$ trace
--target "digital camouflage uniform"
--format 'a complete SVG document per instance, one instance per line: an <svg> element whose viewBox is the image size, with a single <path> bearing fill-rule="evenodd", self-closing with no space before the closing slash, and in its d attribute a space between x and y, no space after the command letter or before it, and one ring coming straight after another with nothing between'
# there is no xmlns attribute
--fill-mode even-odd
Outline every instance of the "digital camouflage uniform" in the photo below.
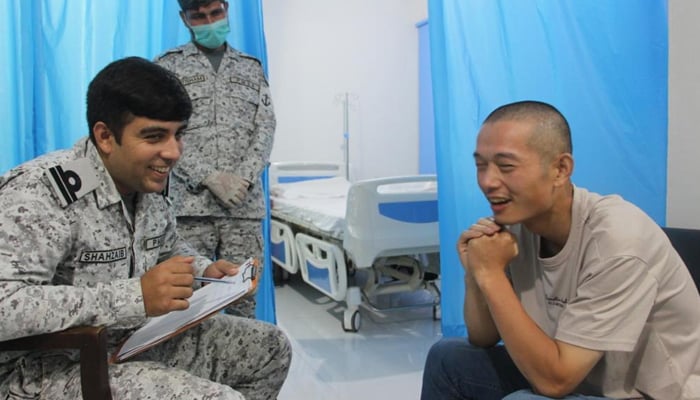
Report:
<svg viewBox="0 0 700 400"><path fill-rule="evenodd" d="M252 256L258 257L263 265L262 219L265 213L261 176L268 162L272 147L275 121L269 88L260 61L227 46L217 72L206 56L191 42L170 50L156 58L155 62L176 74L184 85L193 103L193 112L183 139L185 151L173 172L169 192L177 214L179 234L202 254L240 264ZM230 209L222 205L213 194L202 185L202 181L214 171L222 171L232 173L252 183L241 207ZM226 312L255 318L255 300L252 296Z"/></svg>
<svg viewBox="0 0 700 400"><path fill-rule="evenodd" d="M134 223L92 142L83 138L73 149L54 152L19 166L0 178L0 334L0 340L60 330L79 325L108 325L110 353L132 330L146 321L140 281L146 270L175 255L195 255L194 251L176 235L174 218L162 194L138 194ZM286 376L291 357L289 344L284 334L272 324L220 314L200 325L137 356L135 360L110 366L110 380L115 399L219 399L274 399ZM54 351L50 352L0 352L0 398L22 398L79 399L80 377L76 351ZM193 264L198 276L212 261L197 255Z"/></svg>

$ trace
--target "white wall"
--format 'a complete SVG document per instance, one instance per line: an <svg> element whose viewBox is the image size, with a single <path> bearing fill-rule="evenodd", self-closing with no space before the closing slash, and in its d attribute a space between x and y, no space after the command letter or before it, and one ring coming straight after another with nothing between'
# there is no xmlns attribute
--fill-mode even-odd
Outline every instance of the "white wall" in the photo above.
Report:
<svg viewBox="0 0 700 400"><path fill-rule="evenodd" d="M700 18L700 2L693 0L669 0L669 119L667 215L667 226L700 228L700 164L697 157L700 152L700 49L696 40L700 33L697 22Z"/></svg>
<svg viewBox="0 0 700 400"><path fill-rule="evenodd" d="M263 7L270 82L277 120L277 127L271 161L325 161L343 163L343 108L341 100L346 92L350 95L349 119L351 179L358 179L418 173L418 35L415 24L427 18L427 0L263 0Z"/></svg>

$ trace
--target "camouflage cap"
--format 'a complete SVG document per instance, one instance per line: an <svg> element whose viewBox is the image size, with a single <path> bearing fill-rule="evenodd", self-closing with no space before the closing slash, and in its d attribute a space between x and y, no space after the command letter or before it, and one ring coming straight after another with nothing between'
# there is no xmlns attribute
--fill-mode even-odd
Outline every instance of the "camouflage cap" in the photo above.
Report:
<svg viewBox="0 0 700 400"><path fill-rule="evenodd" d="M180 6L183 11L190 10L197 10L199 7L206 6L213 2L217 0L177 0ZM218 0L224 3L225 3L225 0Z"/></svg>

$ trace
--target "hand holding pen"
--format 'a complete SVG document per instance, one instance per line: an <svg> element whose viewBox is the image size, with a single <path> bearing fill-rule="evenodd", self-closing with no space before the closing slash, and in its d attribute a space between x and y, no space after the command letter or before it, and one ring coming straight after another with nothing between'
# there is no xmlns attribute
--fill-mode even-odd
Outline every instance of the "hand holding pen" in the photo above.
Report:
<svg viewBox="0 0 700 400"><path fill-rule="evenodd" d="M162 262L150 269L140 278L141 288L146 315L151 317L161 315L176 310L183 310L189 308L189 303L188 299L192 296L193 291L192 286L194 269L192 265L195 257L189 256L176 256Z"/></svg>

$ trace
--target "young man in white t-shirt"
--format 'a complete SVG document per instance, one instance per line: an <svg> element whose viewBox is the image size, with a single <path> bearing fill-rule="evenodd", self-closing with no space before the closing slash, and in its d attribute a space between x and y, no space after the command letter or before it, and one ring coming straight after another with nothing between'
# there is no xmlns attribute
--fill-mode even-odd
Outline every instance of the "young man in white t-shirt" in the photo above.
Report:
<svg viewBox="0 0 700 400"><path fill-rule="evenodd" d="M422 399L513 399L572 398L580 399L613 398L700 399L700 296L685 265L659 226L637 207L618 196L602 196L574 186L570 180L574 165L569 127L563 115L548 103L525 101L501 106L488 116L479 132L475 154L478 183L491 205L493 217L482 218L462 233L456 246L465 272L466 290L464 312L469 338L446 338L435 344L427 357L423 381Z"/></svg>

